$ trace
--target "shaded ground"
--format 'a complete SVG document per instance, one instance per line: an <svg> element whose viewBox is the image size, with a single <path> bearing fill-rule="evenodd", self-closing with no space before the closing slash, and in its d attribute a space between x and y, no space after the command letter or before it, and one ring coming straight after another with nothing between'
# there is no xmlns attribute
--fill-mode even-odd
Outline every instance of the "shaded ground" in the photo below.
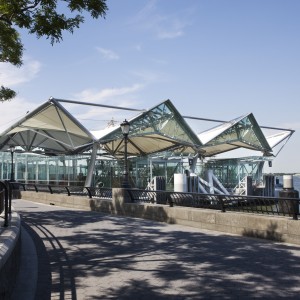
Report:
<svg viewBox="0 0 300 300"><path fill-rule="evenodd" d="M38 262L37 299L191 299L273 299L278 298L299 299L300 285L300 246L274 243L263 240L229 235L182 226L167 224L132 218L120 217L91 212L87 212L37 204L27 201L15 200L13 204L16 210L21 214L25 229L32 236L37 248Z"/></svg>

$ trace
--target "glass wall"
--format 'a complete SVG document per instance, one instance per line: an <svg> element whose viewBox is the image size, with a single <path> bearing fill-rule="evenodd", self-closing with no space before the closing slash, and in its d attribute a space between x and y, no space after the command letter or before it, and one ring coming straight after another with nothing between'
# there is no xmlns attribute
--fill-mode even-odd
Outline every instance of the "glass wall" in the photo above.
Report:
<svg viewBox="0 0 300 300"><path fill-rule="evenodd" d="M203 172L209 169L213 170L215 176L221 181L225 188L230 190L236 187L240 181L241 181L247 176L251 176L254 185L259 184L263 177L262 171L263 167L265 161L259 157L247 157L249 158L226 159L213 159L208 161L203 168Z"/></svg>
<svg viewBox="0 0 300 300"><path fill-rule="evenodd" d="M34 155L15 153L14 156L14 179L19 182L40 184L63 185L79 185L83 186L84 185L87 173L89 156L75 156L49 157ZM11 176L11 154L2 152L0 155L0 179L5 180L10 180Z"/></svg>
<svg viewBox="0 0 300 300"><path fill-rule="evenodd" d="M88 167L90 160L90 155L52 157L48 157L15 153L14 158L14 170L15 180L20 182L27 183L73 186L84 186L88 171ZM174 186L174 173L183 173L190 168L187 157L171 157L166 154L159 157L140 157L129 160L129 181L131 186L136 188L143 189L147 188L150 181L156 176L162 176L166 178L166 190L173 190ZM198 161L194 172L205 180L207 170L212 169L215 175L228 190L232 189L246 176L252 176L253 182L258 184L262 177L262 168L265 161L253 158L248 160L242 159L212 159L206 162ZM124 170L124 164L123 160L110 159L102 156L98 156L95 165L94 174L92 182L92 186L106 187L120 187L122 182ZM0 179L5 180L9 180L11 175L11 157L10 153L0 153Z"/></svg>

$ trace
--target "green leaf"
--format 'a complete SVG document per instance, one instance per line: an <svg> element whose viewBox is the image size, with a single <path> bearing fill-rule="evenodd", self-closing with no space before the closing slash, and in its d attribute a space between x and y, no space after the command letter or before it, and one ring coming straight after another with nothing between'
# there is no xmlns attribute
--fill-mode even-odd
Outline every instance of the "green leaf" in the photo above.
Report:
<svg viewBox="0 0 300 300"><path fill-rule="evenodd" d="M44 37L50 40L52 45L63 40L63 32L66 31L73 33L74 29L79 28L84 21L83 13L88 12L92 18L105 17L107 9L106 0L0 0L0 62L6 62L18 66L22 65L23 50L23 45L18 32L18 28L27 29L30 34L36 34L37 38ZM13 98L16 94L13 90L1 86L0 101L5 101ZM62 7L67 8L67 13L59 13Z"/></svg>
<svg viewBox="0 0 300 300"><path fill-rule="evenodd" d="M2 102L7 101L12 99L16 96L16 92L8 88L6 88L3 86L1 86L0 91L0 102Z"/></svg>

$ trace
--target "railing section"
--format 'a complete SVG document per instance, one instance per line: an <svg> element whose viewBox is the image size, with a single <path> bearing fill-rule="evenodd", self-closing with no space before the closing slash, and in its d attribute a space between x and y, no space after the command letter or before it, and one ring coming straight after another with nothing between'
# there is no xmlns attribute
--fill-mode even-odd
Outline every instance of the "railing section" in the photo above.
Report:
<svg viewBox="0 0 300 300"><path fill-rule="evenodd" d="M130 189L129 193L133 202L155 203L160 204L167 204L171 206L181 206L199 208L216 209L224 212L229 211L246 212L250 213L279 215L286 216L290 216L297 220L299 215L300 198L283 198L250 196L210 194L186 193L146 190L140 190Z"/></svg>
<svg viewBox="0 0 300 300"><path fill-rule="evenodd" d="M222 212L231 211L285 216L289 216L296 220L298 219L299 214L300 198L283 198L267 197L253 196L231 195L188 193L184 193L165 191L142 190L136 189L127 189L133 203L149 203L173 206L180 206L221 210ZM69 196L73 195L84 196L91 198L112 199L112 188L103 188L72 186L55 186L36 184L19 184L19 187L26 191L46 192L54 194L57 193L64 193Z"/></svg>
<svg viewBox="0 0 300 300"><path fill-rule="evenodd" d="M4 222L3 226L6 227L8 226L8 214L11 213L11 193L10 191L11 187L8 181L0 181L0 205L1 215L4 211Z"/></svg>
<svg viewBox="0 0 300 300"><path fill-rule="evenodd" d="M69 196L73 195L78 196L86 196L90 198L99 198L112 199L112 189L110 188L94 188L90 187L74 186L57 186L38 184L20 184L20 185L24 191L46 192L48 193L55 194L65 194Z"/></svg>

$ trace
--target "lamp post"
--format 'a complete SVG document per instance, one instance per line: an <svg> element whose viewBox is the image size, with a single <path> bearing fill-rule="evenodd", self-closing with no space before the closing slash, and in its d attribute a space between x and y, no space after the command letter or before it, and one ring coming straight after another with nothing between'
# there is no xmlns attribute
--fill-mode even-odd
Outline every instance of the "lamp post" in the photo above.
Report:
<svg viewBox="0 0 300 300"><path fill-rule="evenodd" d="M11 155L11 177L10 181L13 182L15 181L14 176L14 171L13 160L13 156L15 149L15 148L12 144L9 148Z"/></svg>
<svg viewBox="0 0 300 300"><path fill-rule="evenodd" d="M125 119L125 121L124 121L120 124L121 128L124 138L125 149L124 150L124 170L123 177L122 188L130 188L128 177L128 167L127 150L128 136L130 128L130 126L129 122Z"/></svg>

